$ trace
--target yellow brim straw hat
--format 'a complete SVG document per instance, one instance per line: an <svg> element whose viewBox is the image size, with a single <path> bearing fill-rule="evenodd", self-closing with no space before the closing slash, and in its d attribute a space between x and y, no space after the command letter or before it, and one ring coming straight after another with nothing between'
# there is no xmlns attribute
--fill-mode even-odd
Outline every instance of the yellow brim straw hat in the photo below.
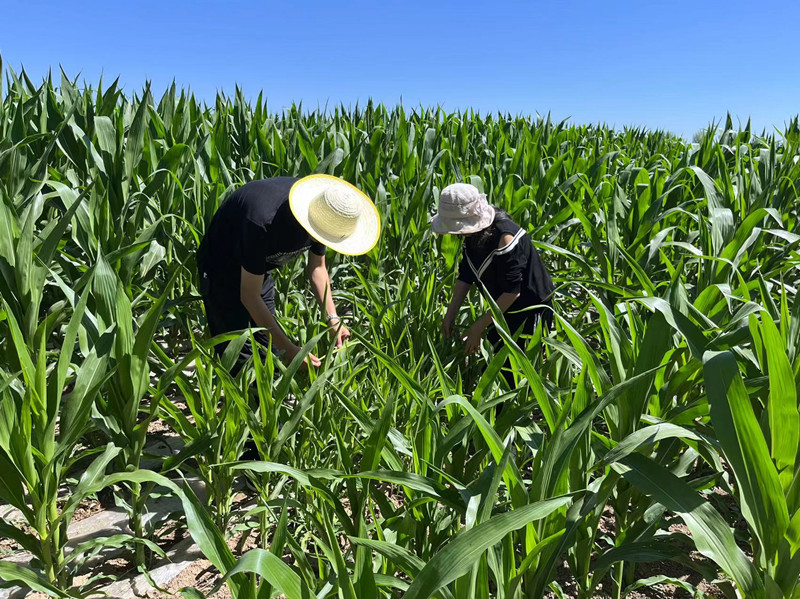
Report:
<svg viewBox="0 0 800 599"><path fill-rule="evenodd" d="M368 252L377 244L380 234L380 219L377 209L370 198L353 185L334 176L318 174L302 178L293 185L289 194L290 208L297 221L312 237L338 253L349 255L360 255Z"/></svg>

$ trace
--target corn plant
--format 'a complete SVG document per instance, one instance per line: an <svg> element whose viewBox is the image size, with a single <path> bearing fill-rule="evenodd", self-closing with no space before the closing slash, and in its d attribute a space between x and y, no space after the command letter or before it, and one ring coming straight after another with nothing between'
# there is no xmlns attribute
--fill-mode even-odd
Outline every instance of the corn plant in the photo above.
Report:
<svg viewBox="0 0 800 599"><path fill-rule="evenodd" d="M244 408L248 401L247 386L237 382L229 371L246 336L242 335L228 346L221 364L206 350L198 354L194 361L195 369L191 379L183 373L177 373L176 382L188 410L188 414L169 400L160 403L161 415L181 437L185 444L184 454L190 455L197 466L197 472L205 483L208 506L214 506L215 524L224 531L229 521L232 502L234 477L229 467L221 466L239 460L249 433ZM163 358L174 369L174 365L165 354Z"/></svg>
<svg viewBox="0 0 800 599"><path fill-rule="evenodd" d="M117 333L112 354L113 371L94 407L96 425L120 451L118 458L120 472L138 470L145 451L148 427L158 412L160 395L156 394L153 400L143 407L142 402L150 388L150 353L170 287L174 280L173 276L167 283L162 293L142 317L135 332L130 301L119 278L101 256L94 282L98 323L117 323ZM133 482L130 488L130 497L127 506L132 530L138 539L146 539L143 517L149 493L139 483ZM142 566L145 560L144 545L140 544L137 548L137 561Z"/></svg>
<svg viewBox="0 0 800 599"><path fill-rule="evenodd" d="M665 575L644 577L640 564L670 561L733 596L797 597L797 489L798 204L800 128L795 118L778 134L719 122L692 144L665 131L574 124L541 118L368 104L347 109L270 111L263 95L250 102L239 88L206 104L174 85L159 96L150 88L126 95L116 83L81 86L64 74L37 84L8 68L0 95L0 365L4 430L30 420L30 447L7 432L3 457L24 479L6 489L3 501L37 508L32 533L4 528L21 545L48 552L54 567L25 572L0 563L5 578L53 594L65 593L82 560L63 551L65 526L51 506L58 488L72 494L71 505L99 485L117 485L118 500L130 504L139 564L146 568L147 532L137 519L157 484L180 496L187 526L234 596L457 597L623 596L641 587L667 581L699 596L699 587ZM337 301L355 340L334 353L316 327L316 307L302 285L301 259L277 273L277 310L286 332L326 360L320 372L306 374L259 353L237 378L212 354L197 290L195 251L213 213L237 186L255 178L318 172L340 176L374 197L384 225L380 244L364 257L327 256ZM472 183L529 232L556 285L553 327L516 339L494 312L504 343L467 358L459 341L437 336L461 248L458 238L433 236L427 225L443 187L458 180ZM147 442L147 426L161 418L188 442L181 454L162 460L159 475L137 470ZM210 500L204 505L167 478L195 470L207 484ZM68 450L54 451L75 394L84 411ZM243 476L258 488L251 510L233 513L229 493ZM462 329L494 306L476 290L456 321ZM260 547L243 554L227 547L232 533L253 530ZM253 437L260 460L238 462L246 436ZM64 458L46 485L33 475ZM94 480L67 484L83 468ZM514 385L500 375L509 360ZM98 429L112 445L98 444Z"/></svg>

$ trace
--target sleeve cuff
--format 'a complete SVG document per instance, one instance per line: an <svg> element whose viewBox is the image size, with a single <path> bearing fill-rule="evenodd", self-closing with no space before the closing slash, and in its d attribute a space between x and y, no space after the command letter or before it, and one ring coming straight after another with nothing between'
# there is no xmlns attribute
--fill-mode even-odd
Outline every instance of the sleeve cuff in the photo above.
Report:
<svg viewBox="0 0 800 599"><path fill-rule="evenodd" d="M244 270L250 274L257 276L262 276L266 274L266 265L260 266L241 264L241 266Z"/></svg>

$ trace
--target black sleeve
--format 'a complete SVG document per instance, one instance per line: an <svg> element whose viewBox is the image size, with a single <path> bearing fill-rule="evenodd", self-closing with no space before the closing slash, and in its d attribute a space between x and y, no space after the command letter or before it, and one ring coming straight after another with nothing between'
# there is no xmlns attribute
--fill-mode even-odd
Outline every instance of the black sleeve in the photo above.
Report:
<svg viewBox="0 0 800 599"><path fill-rule="evenodd" d="M476 280L473 272L467 260L465 252L462 256L459 266L457 279L470 285L475 284Z"/></svg>
<svg viewBox="0 0 800 599"><path fill-rule="evenodd" d="M326 252L326 246L320 242L316 240L312 239L310 248L310 252L318 256L325 256Z"/></svg>
<svg viewBox="0 0 800 599"><path fill-rule="evenodd" d="M240 261L241 266L248 272L255 275L264 275L266 271L267 239L267 233L265 229L249 220L245 219L242 226L241 256Z"/></svg>
<svg viewBox="0 0 800 599"><path fill-rule="evenodd" d="M527 261L522 243L518 243L510 252L497 255L495 259L495 264L499 275L500 287L500 291L504 293L520 293L522 288L523 274Z"/></svg>

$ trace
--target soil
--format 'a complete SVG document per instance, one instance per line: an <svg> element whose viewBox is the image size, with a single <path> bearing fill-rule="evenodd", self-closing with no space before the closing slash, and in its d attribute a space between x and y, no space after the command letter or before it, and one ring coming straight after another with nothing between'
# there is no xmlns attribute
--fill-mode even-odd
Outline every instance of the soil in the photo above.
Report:
<svg viewBox="0 0 800 599"><path fill-rule="evenodd" d="M143 597L150 599L164 599L177 597L182 588L194 588L207 596L221 580L215 567L207 559L199 559L185 569L165 587L166 593L156 589L149 589ZM715 586L705 582L700 575L677 563L666 561L637 565L636 578L647 578L660 575L688 582L710 597L723 597L721 591ZM672 584L660 584L634 591L626 596L632 599L680 599L692 596L684 589ZM132 563L124 557L105 561L100 570L93 572L93 576L101 573L117 578L135 576L136 572ZM254 535L243 536L242 532L228 538L227 544L237 556L257 546L257 541ZM185 529L172 527L158 532L158 543L165 551L187 536ZM577 596L575 582L564 563L559 570L558 581L567 597ZM604 580L598 587L595 597L602 599L610 598L610 581ZM613 532L613 519L608 515L604 515L601 526L607 532ZM222 599L231 599L231 592L224 586L213 596ZM675 523L670 526L671 530L689 533L683 523ZM27 596L32 599L47 599L44 594L34 593ZM86 583L88 575L76 578L76 584ZM238 503L248 499L243 493L236 497ZM558 597L552 592L548 592L545 596L549 599ZM703 559L697 554L691 554L694 559Z"/></svg>
<svg viewBox="0 0 800 599"><path fill-rule="evenodd" d="M163 420L155 419L148 424L148 441L152 438L173 437L179 438L178 436Z"/></svg>
<svg viewBox="0 0 800 599"><path fill-rule="evenodd" d="M164 593L156 589L151 589L144 597L151 599L173 598L182 589L187 587L196 589L207 595L214 589L219 582L221 577L215 567L207 559L199 559L185 569L164 588L171 594ZM227 542L230 549L238 556L245 552L258 546L253 534L244 537L241 532L230 537ZM221 599L231 599L232 595L227 586L223 586L213 597Z"/></svg>
<svg viewBox="0 0 800 599"><path fill-rule="evenodd" d="M78 522L98 513L103 511L104 507L99 500L90 498L81 503L73 515L72 522Z"/></svg>
<svg viewBox="0 0 800 599"><path fill-rule="evenodd" d="M14 541L8 538L0 538L0 559L8 557L20 550L19 545Z"/></svg>
<svg viewBox="0 0 800 599"><path fill-rule="evenodd" d="M199 559L185 569L165 587L166 593L156 589L149 589L144 597L154 599L175 597L183 587L195 588L207 596L219 583L220 577L215 567L207 559ZM663 576L687 582L709 597L723 597L719 588L703 580L702 576L684 565L670 561L639 564L636 567L636 579L642 579L657 576ZM633 599L647 598L658 599L668 599L690 597L690 593L677 585L669 584L659 584L632 592L627 596ZM129 559L121 557L103 561L100 567L92 571L92 576L104 574L116 580L136 576L136 569ZM188 536L185 526L177 522L170 522L153 536L161 549L167 551ZM180 445L180 437L163 421L157 419L150 423L148 431L150 437L172 449ZM102 496L98 499L90 498L83 502L75 512L74 521L83 520L109 507ZM739 512L733 498L721 489L714 487L709 498L721 512L727 510L729 518ZM229 548L238 556L258 545L255 535L244 536L238 532L228 539ZM573 597L577 595L575 582L565 564L558 571L558 581L566 596ZM394 507L400 507L403 503L401 490L390 484L375 482L375 486L382 491ZM614 512L607 507L599 524L600 534L613 536L615 532ZM10 539L0 537L0 560L19 551L20 547ZM669 530L691 536L688 529L679 518L669 518ZM598 585L596 597L601 598L610 597L610 580L606 579ZM252 496L240 492L233 500L239 507L252 501ZM230 592L224 585L215 596L224 599L231 598ZM76 585L87 583L88 575L76 578ZM745 529L746 525L734 518L734 528ZM689 556L696 561L704 561L703 557L695 552ZM26 595L32 599L45 598L43 594L34 593ZM342 498L345 511L350 514L350 507L346 498ZM342 539L342 550L348 549L347 541ZM556 598L555 593L549 592L546 597ZM185 403L180 407L188 413Z"/></svg>
<svg viewBox="0 0 800 599"><path fill-rule="evenodd" d="M211 592L218 582L220 577L210 561L202 559L196 561L182 572L168 585L166 589L170 594L163 593L155 589L150 590L145 596L149 599L173 598L183 588L187 587L196 589L207 595ZM231 591L225 586L214 595L215 598L224 599L232 599Z"/></svg>
<svg viewBox="0 0 800 599"><path fill-rule="evenodd" d="M687 574L687 568L677 563L668 561L638 564L636 568L636 579L644 579L659 576L663 576L686 582L692 585L708 597L720 598L724 596L720 589L713 585L704 581L698 573L694 572ZM664 583L642 588L626 594L627 599L680 599L691 598L692 594L677 585ZM566 562L559 570L558 583L561 587L566 597L577 597L577 589L574 578L568 573ZM598 585L594 595L595 599L611 599L611 580L607 578ZM551 591L545 594L546 599L557 599L557 595Z"/></svg>

